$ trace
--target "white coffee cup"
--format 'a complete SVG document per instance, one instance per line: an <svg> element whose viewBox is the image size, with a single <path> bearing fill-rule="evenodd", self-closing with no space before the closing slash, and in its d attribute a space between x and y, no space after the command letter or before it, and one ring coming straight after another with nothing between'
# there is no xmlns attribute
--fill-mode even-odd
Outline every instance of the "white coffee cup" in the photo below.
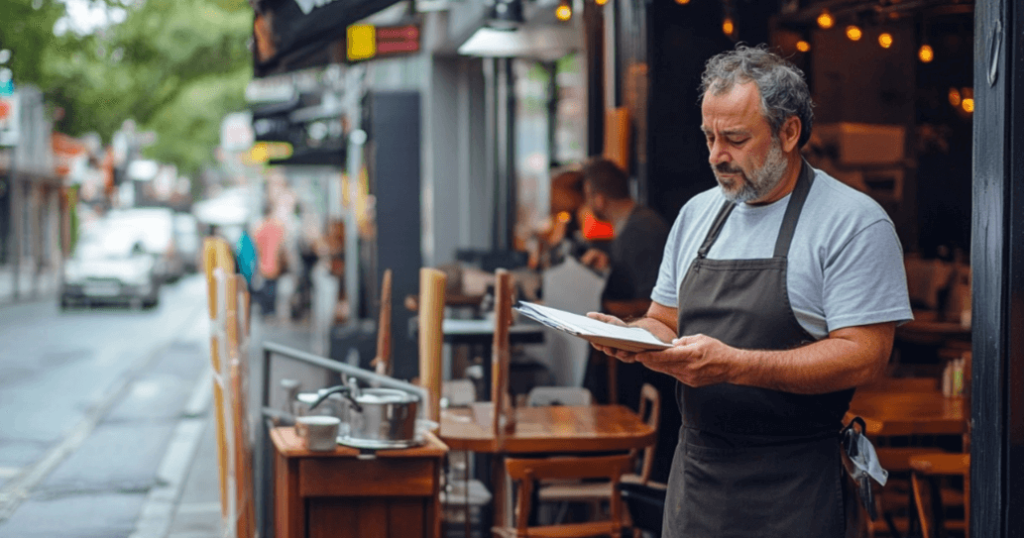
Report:
<svg viewBox="0 0 1024 538"><path fill-rule="evenodd" d="M299 416L296 420L296 434L305 440L306 448L311 451L333 451L337 444L340 421L338 417L322 415Z"/></svg>

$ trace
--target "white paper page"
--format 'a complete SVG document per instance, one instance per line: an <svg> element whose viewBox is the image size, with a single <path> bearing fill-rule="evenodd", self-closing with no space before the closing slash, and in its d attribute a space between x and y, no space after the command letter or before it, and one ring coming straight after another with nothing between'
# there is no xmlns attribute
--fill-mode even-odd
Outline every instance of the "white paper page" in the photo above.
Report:
<svg viewBox="0 0 1024 538"><path fill-rule="evenodd" d="M542 323L579 335L591 335L602 336L668 347L666 343L661 341L652 334L644 329L637 327L622 327L606 323L580 315L555 309L532 303L520 301L516 309L525 315L533 318Z"/></svg>

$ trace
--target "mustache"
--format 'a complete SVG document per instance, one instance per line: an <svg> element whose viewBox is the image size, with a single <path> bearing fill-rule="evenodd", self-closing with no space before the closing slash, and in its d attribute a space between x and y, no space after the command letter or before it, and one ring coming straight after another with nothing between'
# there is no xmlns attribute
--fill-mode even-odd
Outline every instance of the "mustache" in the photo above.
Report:
<svg viewBox="0 0 1024 538"><path fill-rule="evenodd" d="M713 165L714 170L720 173L724 173L737 174L743 173L743 170L741 168L732 166L728 163L723 162Z"/></svg>

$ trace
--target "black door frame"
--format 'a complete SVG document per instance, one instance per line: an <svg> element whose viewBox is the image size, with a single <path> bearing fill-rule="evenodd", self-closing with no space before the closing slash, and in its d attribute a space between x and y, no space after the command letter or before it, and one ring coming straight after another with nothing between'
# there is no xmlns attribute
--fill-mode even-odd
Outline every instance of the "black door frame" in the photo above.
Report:
<svg viewBox="0 0 1024 538"><path fill-rule="evenodd" d="M973 184L972 251L973 283L973 346L971 406L972 442L970 534L976 537L1024 537L1024 461L1024 117L1024 38L1024 8L1014 9L1016 0L978 0L975 5L975 26Z"/></svg>

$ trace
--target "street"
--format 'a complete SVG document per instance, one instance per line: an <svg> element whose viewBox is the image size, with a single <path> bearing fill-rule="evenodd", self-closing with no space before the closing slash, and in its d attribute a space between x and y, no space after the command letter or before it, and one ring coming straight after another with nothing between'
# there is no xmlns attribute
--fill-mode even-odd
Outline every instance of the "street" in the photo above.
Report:
<svg viewBox="0 0 1024 538"><path fill-rule="evenodd" d="M209 327L203 278L194 275L163 287L160 305L150 310L104 308L60 310L56 300L0 305L0 538L40 536L92 537L166 536L197 447L210 438L209 415L210 385L208 349ZM219 513L215 462L210 477L199 477L210 501L204 508L215 521Z"/></svg>

